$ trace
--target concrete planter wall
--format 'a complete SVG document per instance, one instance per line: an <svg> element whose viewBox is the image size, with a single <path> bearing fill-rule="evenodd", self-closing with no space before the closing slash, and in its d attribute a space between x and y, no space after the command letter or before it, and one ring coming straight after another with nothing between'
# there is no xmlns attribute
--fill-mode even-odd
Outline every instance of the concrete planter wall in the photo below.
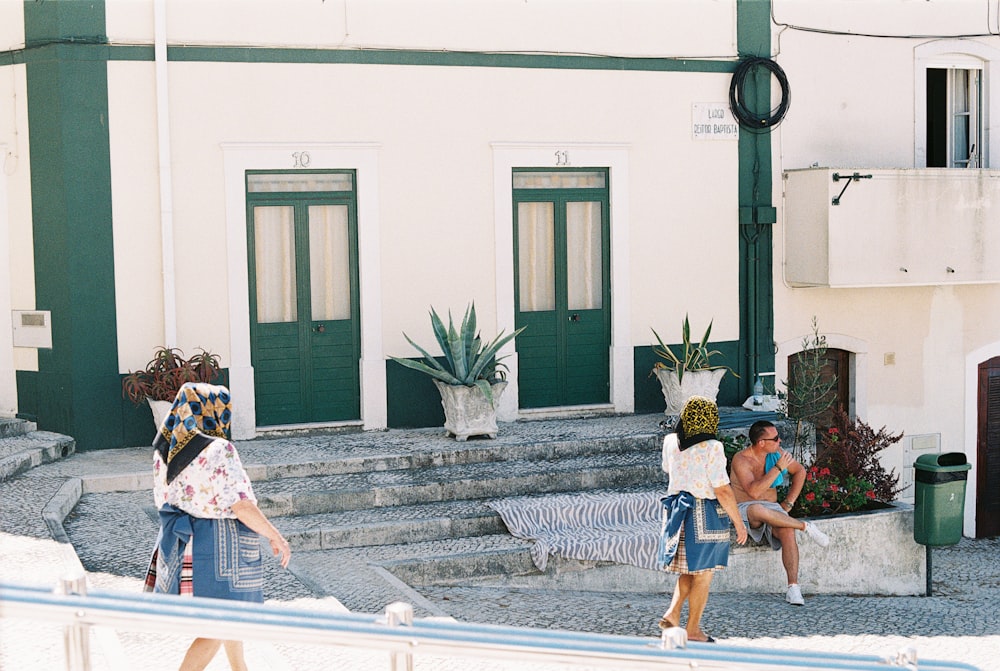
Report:
<svg viewBox="0 0 1000 671"><path fill-rule="evenodd" d="M465 441L469 436L484 435L494 439L497 435L496 408L507 383L502 381L492 384L493 403L491 404L480 389L474 386L462 386L445 384L435 379L434 383L440 392L445 415L445 429L459 441Z"/></svg>
<svg viewBox="0 0 1000 671"><path fill-rule="evenodd" d="M695 395L703 396L715 401L717 396L721 381L726 372L725 368L714 370L692 371L685 371L682 380L678 381L678 377L675 371L664 369L656 369L656 376L660 382L662 391L666 404L665 415L679 415L686 400Z"/></svg>
<svg viewBox="0 0 1000 671"><path fill-rule="evenodd" d="M913 507L906 504L896 504L894 508L813 520L831 539L830 545L823 549L803 534L798 534L800 554L799 580L803 594L921 595L926 591L925 548L913 541ZM740 548L734 545L727 569L716 574L711 589L720 591L784 592L787 582L778 552L771 551L769 547Z"/></svg>
<svg viewBox="0 0 1000 671"><path fill-rule="evenodd" d="M831 539L830 545L824 549L798 533L800 553L799 581L804 595L827 594L905 596L924 594L926 589L926 549L913 541L913 507L907 504L897 503L890 509L813 520ZM593 591L658 593L672 591L675 575L626 565L603 562L551 558L544 575L512 575L492 582L516 587L573 589ZM716 572L711 586L712 592L732 592L784 594L787 583L779 551L772 551L769 546L740 547L733 542L727 569Z"/></svg>
<svg viewBox="0 0 1000 671"><path fill-rule="evenodd" d="M154 423L154 431L158 430L163 421L169 413L172 406L172 401L164 401L156 400L147 397L147 401L151 409Z"/></svg>

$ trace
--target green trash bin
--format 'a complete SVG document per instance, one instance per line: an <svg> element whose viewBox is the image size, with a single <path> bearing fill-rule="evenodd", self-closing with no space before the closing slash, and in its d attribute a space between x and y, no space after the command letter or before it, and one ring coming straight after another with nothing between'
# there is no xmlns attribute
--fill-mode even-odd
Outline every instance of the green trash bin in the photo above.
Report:
<svg viewBox="0 0 1000 671"><path fill-rule="evenodd" d="M964 506L967 474L971 468L962 452L920 455L914 464L915 497L914 502L914 541L927 546L945 546L957 544L961 540L964 517Z"/></svg>

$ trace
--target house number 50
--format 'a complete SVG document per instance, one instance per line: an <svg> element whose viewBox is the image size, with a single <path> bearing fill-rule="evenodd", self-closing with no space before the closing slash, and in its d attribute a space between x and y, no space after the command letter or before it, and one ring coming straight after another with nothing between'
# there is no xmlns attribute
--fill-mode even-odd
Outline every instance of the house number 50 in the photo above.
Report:
<svg viewBox="0 0 1000 671"><path fill-rule="evenodd" d="M293 168L305 168L309 166L311 162L311 158L309 152L305 151L300 152L295 152L292 154L293 160Z"/></svg>
<svg viewBox="0 0 1000 671"><path fill-rule="evenodd" d="M558 166L566 166L570 164L568 151L555 151L556 165Z"/></svg>

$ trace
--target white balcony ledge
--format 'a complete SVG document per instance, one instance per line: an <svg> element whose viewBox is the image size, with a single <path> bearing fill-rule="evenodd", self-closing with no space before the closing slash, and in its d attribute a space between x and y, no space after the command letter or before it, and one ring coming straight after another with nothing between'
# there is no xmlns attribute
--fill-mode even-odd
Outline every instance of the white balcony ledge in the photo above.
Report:
<svg viewBox="0 0 1000 671"><path fill-rule="evenodd" d="M1000 171L965 169L905 169L813 168L784 172L784 279L792 286L857 287L971 284L1000 282Z"/></svg>

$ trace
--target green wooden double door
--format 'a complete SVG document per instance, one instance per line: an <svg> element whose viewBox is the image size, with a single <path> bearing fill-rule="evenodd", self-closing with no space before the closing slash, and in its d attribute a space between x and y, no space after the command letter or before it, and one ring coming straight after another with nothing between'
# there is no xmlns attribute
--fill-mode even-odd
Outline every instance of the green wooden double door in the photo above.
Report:
<svg viewBox="0 0 1000 671"><path fill-rule="evenodd" d="M515 247L515 326L527 328L517 339L519 406L525 408L602 404L610 402L610 254L608 176L606 169L579 169L571 170L516 170L513 176Z"/></svg>
<svg viewBox="0 0 1000 671"><path fill-rule="evenodd" d="M248 248L250 288L251 358L254 371L257 426L275 426L360 419L360 330L358 300L357 219L353 172L248 174Z"/></svg>

